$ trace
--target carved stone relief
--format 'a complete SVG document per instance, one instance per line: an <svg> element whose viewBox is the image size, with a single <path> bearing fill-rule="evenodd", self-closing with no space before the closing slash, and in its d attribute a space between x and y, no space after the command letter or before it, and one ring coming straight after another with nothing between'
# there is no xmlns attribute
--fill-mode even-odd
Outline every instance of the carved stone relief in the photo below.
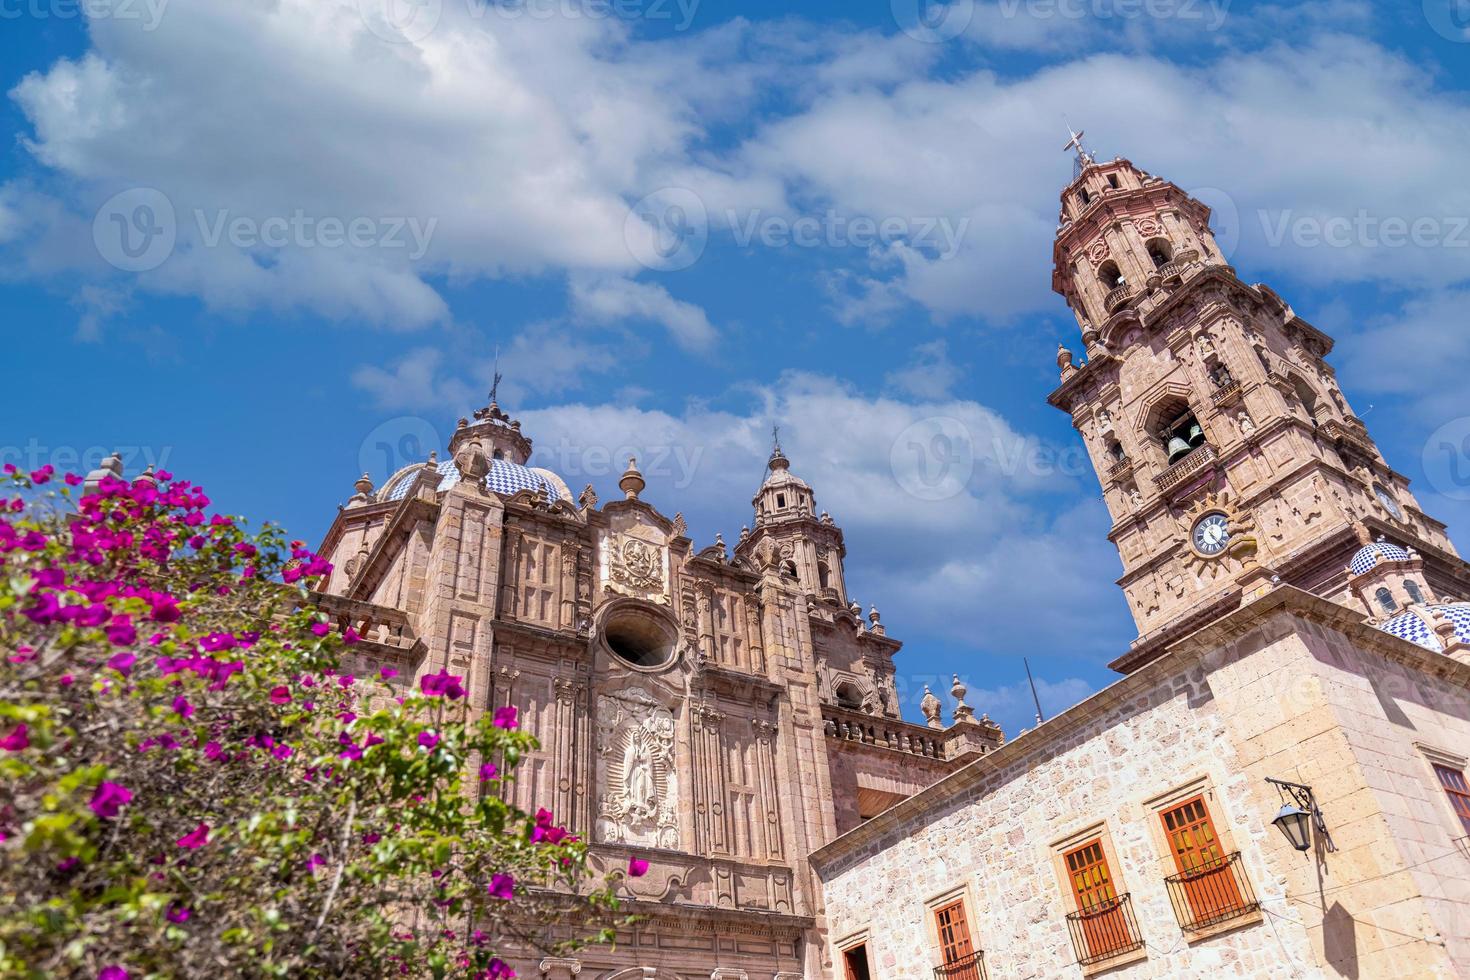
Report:
<svg viewBox="0 0 1470 980"><path fill-rule="evenodd" d="M673 849L679 846L677 815L678 780L674 761L674 721L671 712L643 688L631 687L598 697L596 749L599 759L598 837L602 842L651 846Z"/></svg>

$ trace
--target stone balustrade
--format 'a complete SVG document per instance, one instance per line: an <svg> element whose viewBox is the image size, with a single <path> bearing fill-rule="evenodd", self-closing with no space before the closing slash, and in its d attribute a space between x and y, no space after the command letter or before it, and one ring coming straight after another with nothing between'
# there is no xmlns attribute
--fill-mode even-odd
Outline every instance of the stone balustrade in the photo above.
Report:
<svg viewBox="0 0 1470 980"><path fill-rule="evenodd" d="M944 738L932 729L895 719L877 717L828 705L823 707L823 725L828 738L849 741L944 761L946 757Z"/></svg>

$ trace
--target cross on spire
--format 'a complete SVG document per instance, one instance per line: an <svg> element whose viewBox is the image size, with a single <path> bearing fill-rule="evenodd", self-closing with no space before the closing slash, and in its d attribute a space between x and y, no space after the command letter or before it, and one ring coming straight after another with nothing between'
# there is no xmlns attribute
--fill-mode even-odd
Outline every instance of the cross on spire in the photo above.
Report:
<svg viewBox="0 0 1470 980"><path fill-rule="evenodd" d="M780 429L778 424L773 424L772 430L773 438L773 452L779 454L781 450L779 439L779 435Z"/></svg>
<svg viewBox="0 0 1470 980"><path fill-rule="evenodd" d="M490 401L492 405L497 405L498 388L502 379L502 375L499 370L499 350L497 344L495 350L495 355L493 379L490 394Z"/></svg>
<svg viewBox="0 0 1470 980"><path fill-rule="evenodd" d="M1083 143L1084 131L1072 131L1068 125L1070 138L1064 147L1064 152L1075 150L1079 169L1096 163L1091 154L1087 152Z"/></svg>

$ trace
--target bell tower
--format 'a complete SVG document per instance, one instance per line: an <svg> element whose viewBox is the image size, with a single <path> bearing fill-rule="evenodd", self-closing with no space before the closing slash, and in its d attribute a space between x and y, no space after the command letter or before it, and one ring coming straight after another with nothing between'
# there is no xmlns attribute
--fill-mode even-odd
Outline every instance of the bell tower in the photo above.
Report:
<svg viewBox="0 0 1470 980"><path fill-rule="evenodd" d="M828 598L843 604L847 601L843 570L845 551L842 532L827 512L817 513L814 493L810 485L790 471L790 462L780 447L778 431L773 434L773 449L767 465L767 473L752 502L755 511L754 530L743 529L735 550L738 555L751 555L763 539L770 539L777 550L780 572L807 594Z"/></svg>
<svg viewBox="0 0 1470 980"><path fill-rule="evenodd" d="M1456 555L1441 523L1421 511L1404 476L1389 465L1341 390L1327 358L1334 341L1300 317L1268 286L1241 281L1216 242L1207 205L1125 159L1098 162L1073 133L1074 179L1063 192L1054 253L1053 289L1064 297L1079 323L1084 357L1059 345L1060 386L1048 401L1070 415L1094 462L1112 522L1109 534L1123 562L1121 585L1141 636L1114 668L1129 671L1158 655L1167 643L1278 580L1357 607L1347 565L1367 534L1410 546L1423 556L1425 577L1438 594L1470 595L1470 570Z"/></svg>

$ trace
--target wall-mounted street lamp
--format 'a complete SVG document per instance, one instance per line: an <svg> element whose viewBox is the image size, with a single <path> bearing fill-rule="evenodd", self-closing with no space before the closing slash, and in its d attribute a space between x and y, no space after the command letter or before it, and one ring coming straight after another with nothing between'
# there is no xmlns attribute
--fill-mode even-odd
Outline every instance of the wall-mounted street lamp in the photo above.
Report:
<svg viewBox="0 0 1470 980"><path fill-rule="evenodd" d="M1282 807L1272 822L1283 834L1297 851L1307 852L1311 845L1309 824L1314 826L1324 840L1327 852L1335 852L1336 848L1326 827L1322 812L1316 802L1310 787L1306 785L1269 778L1265 780L1276 787L1283 802Z"/></svg>

